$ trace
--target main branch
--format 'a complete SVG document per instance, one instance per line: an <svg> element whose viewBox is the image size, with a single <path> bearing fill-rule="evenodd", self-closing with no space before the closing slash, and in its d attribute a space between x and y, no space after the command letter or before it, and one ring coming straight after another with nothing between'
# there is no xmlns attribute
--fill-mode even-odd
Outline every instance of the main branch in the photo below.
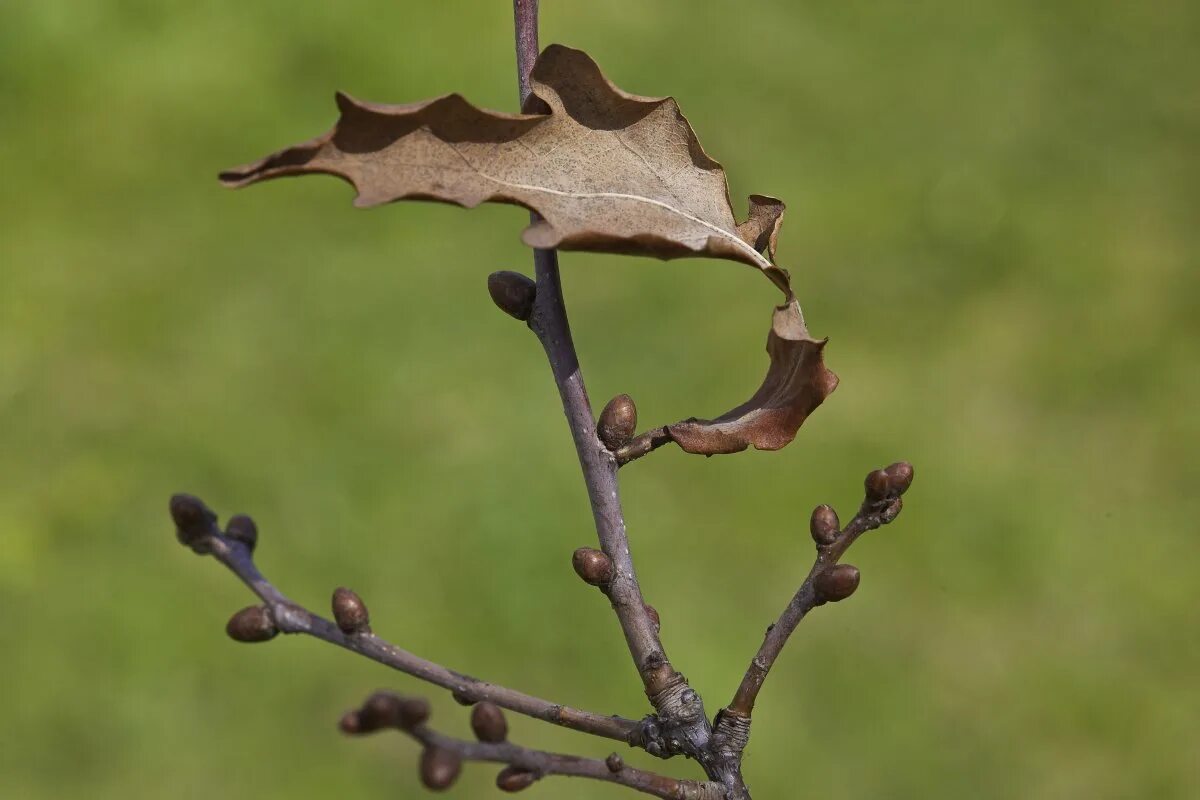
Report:
<svg viewBox="0 0 1200 800"><path fill-rule="evenodd" d="M582 468L601 549L613 562L613 576L603 587L612 604L646 692L660 716L692 722L705 719L698 695L687 687L686 681L672 668L658 635L657 625L647 609L636 575L619 495L616 458L597 438L596 424L573 342L563 298L556 250L534 250L536 292L528 322L545 349ZM530 93L529 75L538 54L538 0L514 0L514 10L520 99L523 106Z"/></svg>

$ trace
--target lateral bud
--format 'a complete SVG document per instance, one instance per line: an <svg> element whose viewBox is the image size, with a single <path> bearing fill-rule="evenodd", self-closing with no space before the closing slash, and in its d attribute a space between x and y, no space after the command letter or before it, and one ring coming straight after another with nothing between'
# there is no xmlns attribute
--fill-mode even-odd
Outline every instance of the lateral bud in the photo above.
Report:
<svg viewBox="0 0 1200 800"><path fill-rule="evenodd" d="M818 575L814 581L814 588L819 599L825 602L838 602L851 596L858 587L860 580L860 571L855 567L848 564L837 564Z"/></svg>
<svg viewBox="0 0 1200 800"><path fill-rule="evenodd" d="M825 503L814 508L810 520L810 534L817 545L828 545L833 543L837 538L840 531L840 521L836 512L832 507Z"/></svg>
<svg viewBox="0 0 1200 800"><path fill-rule="evenodd" d="M510 765L501 770L497 775L496 784L499 789L505 792L514 793L527 788L537 781L539 776L534 772Z"/></svg>
<svg viewBox="0 0 1200 800"><path fill-rule="evenodd" d="M521 321L527 321L531 315L536 293L536 285L534 281L518 272L504 270L491 273L488 278L488 291L495 305L507 314Z"/></svg>
<svg viewBox="0 0 1200 800"><path fill-rule="evenodd" d="M344 634L351 635L370 632L368 609L358 595L350 589L343 587L338 587L334 592L332 598L332 611L337 625Z"/></svg>
<svg viewBox="0 0 1200 800"><path fill-rule="evenodd" d="M661 618L655 607L648 604L643 604L646 612L653 624L656 632L657 633L661 631Z"/></svg>
<svg viewBox="0 0 1200 800"><path fill-rule="evenodd" d="M602 586L608 584L614 578L614 569L612 561L606 554L599 550L587 547L581 547L574 551L572 558L572 565L577 574L587 583L594 586Z"/></svg>
<svg viewBox="0 0 1200 800"><path fill-rule="evenodd" d="M434 746L425 747L421 755L419 765L419 772L422 783L429 789L435 791L442 791L448 788L455 782L461 771L462 762L460 756L455 752Z"/></svg>
<svg viewBox="0 0 1200 800"><path fill-rule="evenodd" d="M249 606L235 613L229 620L226 626L227 635L232 639L239 642L252 643L267 641L275 637L279 632L267 608L263 606Z"/></svg>
<svg viewBox="0 0 1200 800"><path fill-rule="evenodd" d="M454 690L451 694L453 700L460 705L469 707L474 705L479 701L462 692Z"/></svg>
<svg viewBox="0 0 1200 800"><path fill-rule="evenodd" d="M503 711L494 703L487 701L481 701L472 708L470 720L472 729L478 739L483 742L498 743L505 741L508 733L508 726Z"/></svg>
<svg viewBox="0 0 1200 800"><path fill-rule="evenodd" d="M907 462L898 462L890 465L885 471L889 475L890 486L892 493L898 496L904 494L910 486L913 480L914 472L912 465Z"/></svg>
<svg viewBox="0 0 1200 800"><path fill-rule="evenodd" d="M226 524L225 536L229 538L244 544L249 552L253 553L257 544L258 533L256 524L250 516L243 514L239 514L230 518Z"/></svg>
<svg viewBox="0 0 1200 800"><path fill-rule="evenodd" d="M597 427L597 434L602 443L611 451L616 451L633 437L637 424L637 416L636 405L628 394L618 394L605 405L600 415Z"/></svg>
<svg viewBox="0 0 1200 800"><path fill-rule="evenodd" d="M617 753L613 752L605 759L605 763L609 771L613 773L617 773L624 769L624 762L621 756Z"/></svg>
<svg viewBox="0 0 1200 800"><path fill-rule="evenodd" d="M877 502L887 498L891 490L891 480L889 474L884 470L880 469L869 472L864 481L864 487L866 496L869 501Z"/></svg>
<svg viewBox="0 0 1200 800"><path fill-rule="evenodd" d="M200 554L209 553L211 538L219 533L216 514L212 511L198 498L190 494L180 493L172 496L169 505L170 513L176 526L176 535L179 542Z"/></svg>

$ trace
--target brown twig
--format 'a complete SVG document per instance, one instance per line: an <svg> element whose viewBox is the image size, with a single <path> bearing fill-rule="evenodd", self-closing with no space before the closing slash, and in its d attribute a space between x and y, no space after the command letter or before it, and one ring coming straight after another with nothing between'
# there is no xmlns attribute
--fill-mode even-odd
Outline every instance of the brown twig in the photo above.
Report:
<svg viewBox="0 0 1200 800"><path fill-rule="evenodd" d="M476 679L410 653L369 632L345 633L334 622L315 614L289 599L261 574L253 561L250 545L217 529L215 515L197 498L177 494L172 500L171 509L181 539L199 553L212 555L242 580L265 603L270 622L278 632L306 634L362 655L381 664L451 691L456 697L468 702L488 701L517 713L590 734L629 743L636 737L640 723L615 716L606 716L561 705L508 688Z"/></svg>
<svg viewBox="0 0 1200 800"><path fill-rule="evenodd" d="M707 744L708 726L698 694L689 688L685 679L671 667L658 635L658 627L648 612L636 576L619 495L616 458L598 439L595 421L576 354L564 304L556 250L534 250L536 293L528 324L544 346L561 399L582 468L601 549L613 561L614 577L603 587L612 604L648 697L667 726L684 728L674 738L685 751L691 739L698 748ZM538 0L514 0L518 78L522 106L530 94L529 75L538 54Z"/></svg>
<svg viewBox="0 0 1200 800"><path fill-rule="evenodd" d="M581 777L620 785L667 800L722 800L723 791L719 784L678 779L626 766L617 753L601 760L526 748L507 741L507 726L498 708L484 704L477 706L471 722L479 741L460 739L437 732L426 723L430 711L424 701L385 693L376 693L360 709L346 713L339 726L348 734L368 733L388 728L398 729L424 746L419 768L422 780L430 789L446 789L456 780L462 761L489 762L508 765L497 777L497 786L508 791L518 791L548 776Z"/></svg>
<svg viewBox="0 0 1200 800"><path fill-rule="evenodd" d="M763 644L755 656L725 713L749 721L757 697L763 683L787 641L805 615L818 605L843 599L857 589L858 571L845 565L835 566L846 551L862 534L893 521L902 509L901 495L908 489L913 477L912 465L900 461L884 470L876 470L868 475L866 481L866 496L857 514L843 529L838 530L836 514L827 506L819 506L813 513L811 532L817 544L817 556L808 575L776 623L768 628Z"/></svg>

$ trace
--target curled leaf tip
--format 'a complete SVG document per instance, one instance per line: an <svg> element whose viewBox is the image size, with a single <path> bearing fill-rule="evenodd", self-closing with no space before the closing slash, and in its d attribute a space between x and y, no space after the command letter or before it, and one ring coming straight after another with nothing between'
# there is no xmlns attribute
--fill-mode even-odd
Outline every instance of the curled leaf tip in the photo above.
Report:
<svg viewBox="0 0 1200 800"><path fill-rule="evenodd" d="M805 420L834 390L838 383L838 377L824 366L823 351L827 340L816 340L810 336L798 304L794 299L776 309L767 344L770 364L762 385L749 401L712 420L689 420L668 426L668 432L684 451L691 453L709 455L739 452L752 446L761 450L777 450L790 443Z"/></svg>

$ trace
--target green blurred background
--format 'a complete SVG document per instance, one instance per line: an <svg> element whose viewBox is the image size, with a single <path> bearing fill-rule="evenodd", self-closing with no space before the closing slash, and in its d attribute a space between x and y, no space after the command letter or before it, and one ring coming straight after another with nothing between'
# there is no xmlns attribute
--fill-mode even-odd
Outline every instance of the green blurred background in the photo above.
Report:
<svg viewBox="0 0 1200 800"><path fill-rule="evenodd" d="M221 627L251 596L220 567L175 545L165 503L172 491L195 491L224 514L251 511L261 524L260 565L286 592L319 609L339 583L361 591L382 635L448 665L569 704L637 717L647 709L607 604L570 572L570 551L593 541L589 510L559 403L535 338L493 308L483 285L494 268L530 269L521 210L405 204L359 213L346 185L322 179L281 182L235 194L218 188L215 172L324 131L334 119L333 90L390 103L459 91L486 108L516 108L509 3L40 0L0 8L0 575L0 793L6 798L420 798L414 745L396 735L347 741L334 730L340 712L380 685L430 696L446 730L466 733L466 713L442 693L306 638L246 648L226 640ZM726 165L739 212L748 192L774 193L790 205L779 252L842 386L784 451L704 459L665 449L621 472L629 525L647 598L661 610L666 648L716 711L811 561L806 516L821 501L851 513L866 470L906 457L918 470L904 517L851 552L865 579L855 599L807 619L766 685L745 770L758 798L1192 798L1200 796L1199 500L1200 82L1195 61L1200 9L1192 0L1101 3L1076 1L728 2L544 2L541 39L586 48L625 90L677 96L709 152ZM565 255L567 301L593 401L629 391L646 425L719 412L744 399L762 377L772 287L737 263ZM519 741L605 756L607 743L514 718ZM553 780L528 790L532 798L624 796L621 789ZM493 768L472 765L449 797L493 797ZM694 764L671 761L664 769L699 777Z"/></svg>

